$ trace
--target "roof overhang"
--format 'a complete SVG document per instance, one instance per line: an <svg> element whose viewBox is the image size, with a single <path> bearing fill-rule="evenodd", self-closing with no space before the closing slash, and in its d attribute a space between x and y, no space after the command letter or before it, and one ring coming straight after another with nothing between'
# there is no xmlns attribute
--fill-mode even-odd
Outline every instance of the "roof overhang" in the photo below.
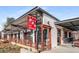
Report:
<svg viewBox="0 0 79 59"><path fill-rule="evenodd" d="M25 17L31 13L35 11L40 11L47 14L48 15L53 18L57 21L59 21L57 18L48 13L48 12L37 6L27 12L21 16L19 17L14 21L10 24L9 24L4 28L7 29L11 29L11 24L18 25L21 25L21 27L23 25L27 22L24 21L22 24L22 25L20 24L22 23L18 24L19 23L15 24L15 23L21 20Z"/></svg>
<svg viewBox="0 0 79 59"><path fill-rule="evenodd" d="M58 22L55 23L56 25L60 25L61 26L69 29L73 31L78 31L79 29L79 18L72 18L74 19L70 19Z"/></svg>

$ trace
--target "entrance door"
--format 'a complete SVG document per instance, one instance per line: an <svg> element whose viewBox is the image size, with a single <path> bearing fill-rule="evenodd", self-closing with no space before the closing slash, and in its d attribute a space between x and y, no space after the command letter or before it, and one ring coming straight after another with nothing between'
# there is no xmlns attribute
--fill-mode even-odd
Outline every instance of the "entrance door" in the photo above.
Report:
<svg viewBox="0 0 79 59"><path fill-rule="evenodd" d="M46 25L43 25L37 29L36 33L35 37L36 35L36 43L37 49L41 49L42 50L47 49L45 48L51 49L51 27Z"/></svg>
<svg viewBox="0 0 79 59"><path fill-rule="evenodd" d="M45 49L51 49L51 28L48 27L43 29L43 34L44 46Z"/></svg>

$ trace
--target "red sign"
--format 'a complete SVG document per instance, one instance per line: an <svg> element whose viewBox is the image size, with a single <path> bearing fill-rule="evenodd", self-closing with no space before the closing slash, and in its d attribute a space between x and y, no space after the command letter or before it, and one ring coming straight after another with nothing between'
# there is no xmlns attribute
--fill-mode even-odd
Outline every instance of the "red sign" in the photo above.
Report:
<svg viewBox="0 0 79 59"><path fill-rule="evenodd" d="M32 30L36 30L36 17L32 16L28 16L28 28Z"/></svg>

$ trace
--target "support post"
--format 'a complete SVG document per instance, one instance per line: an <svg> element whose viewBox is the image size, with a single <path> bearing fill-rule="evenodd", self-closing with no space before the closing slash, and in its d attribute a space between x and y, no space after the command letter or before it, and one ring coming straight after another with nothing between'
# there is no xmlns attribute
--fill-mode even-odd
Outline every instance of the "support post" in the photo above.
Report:
<svg viewBox="0 0 79 59"><path fill-rule="evenodd" d="M18 44L18 32L16 35L17 42Z"/></svg>
<svg viewBox="0 0 79 59"><path fill-rule="evenodd" d="M63 41L64 37L64 32L62 27L61 31L61 35L60 40L61 45L65 44L64 43Z"/></svg>
<svg viewBox="0 0 79 59"><path fill-rule="evenodd" d="M13 33L13 42L15 42L15 35Z"/></svg>
<svg viewBox="0 0 79 59"><path fill-rule="evenodd" d="M11 39L10 38L9 34L7 34L7 40Z"/></svg>
<svg viewBox="0 0 79 59"><path fill-rule="evenodd" d="M69 31L67 31L67 38L69 38Z"/></svg>
<svg viewBox="0 0 79 59"><path fill-rule="evenodd" d="M41 24L41 49L44 50L44 44L43 33L43 28Z"/></svg>
<svg viewBox="0 0 79 59"><path fill-rule="evenodd" d="M35 31L33 29L33 35L32 33L33 40L33 44L32 44L34 48L35 46Z"/></svg>
<svg viewBox="0 0 79 59"><path fill-rule="evenodd" d="M49 27L48 32L48 49L51 49L51 29Z"/></svg>
<svg viewBox="0 0 79 59"><path fill-rule="evenodd" d="M24 44L23 39L24 41L24 35L23 31L20 31L20 35L21 43Z"/></svg>
<svg viewBox="0 0 79 59"><path fill-rule="evenodd" d="M37 32L35 30L35 36L34 34L35 38L34 42L34 46L37 50Z"/></svg>
<svg viewBox="0 0 79 59"><path fill-rule="evenodd" d="M1 37L1 39L4 39L4 32L2 32Z"/></svg>

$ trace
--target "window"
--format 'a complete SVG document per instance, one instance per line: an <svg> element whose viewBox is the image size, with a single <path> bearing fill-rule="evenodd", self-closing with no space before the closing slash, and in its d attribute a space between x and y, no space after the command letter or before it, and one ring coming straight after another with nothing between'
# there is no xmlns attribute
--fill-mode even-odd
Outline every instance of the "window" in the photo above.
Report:
<svg viewBox="0 0 79 59"><path fill-rule="evenodd" d="M69 32L69 36L70 38L72 34L70 33L72 32Z"/></svg>
<svg viewBox="0 0 79 59"><path fill-rule="evenodd" d="M24 39L32 40L33 39L32 35L33 33L32 29L31 31L27 32L24 33Z"/></svg>
<svg viewBox="0 0 79 59"><path fill-rule="evenodd" d="M64 38L67 38L67 32L64 32Z"/></svg>

